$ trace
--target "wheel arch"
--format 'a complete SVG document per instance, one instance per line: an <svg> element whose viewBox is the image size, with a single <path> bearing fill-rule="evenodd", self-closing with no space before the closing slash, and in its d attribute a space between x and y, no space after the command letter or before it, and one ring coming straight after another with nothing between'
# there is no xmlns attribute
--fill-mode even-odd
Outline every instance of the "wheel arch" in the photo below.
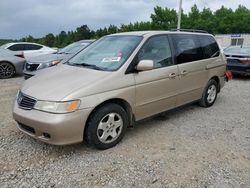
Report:
<svg viewBox="0 0 250 188"><path fill-rule="evenodd" d="M213 76L209 79L211 80L215 80L217 82L218 86L217 90L218 88L218 94L220 91L220 81L219 77L215 75L216 76Z"/></svg>
<svg viewBox="0 0 250 188"><path fill-rule="evenodd" d="M86 121L84 131L84 133L86 129L86 125L87 125L92 114L93 114L101 107L107 104L117 104L121 106L126 112L129 118L129 125L133 125L134 121L134 117L131 105L125 100L120 98L111 98L113 99L109 99L105 101L104 101L96 106L94 108L90 113Z"/></svg>

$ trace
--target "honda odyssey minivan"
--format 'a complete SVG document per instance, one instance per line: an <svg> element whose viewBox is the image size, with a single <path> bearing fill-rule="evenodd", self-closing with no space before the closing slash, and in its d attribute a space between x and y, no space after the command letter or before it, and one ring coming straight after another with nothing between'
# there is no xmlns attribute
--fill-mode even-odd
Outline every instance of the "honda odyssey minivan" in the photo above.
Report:
<svg viewBox="0 0 250 188"><path fill-rule="evenodd" d="M55 67L50 68L43 74L38 74L25 82L17 95L13 111L13 115L19 129L30 136L50 144L63 145L85 141L90 145L99 149L107 149L117 144L123 137L128 126L132 125L137 121L197 100L202 107L209 107L213 105L219 92L227 79L226 75L226 61L224 55L220 53L219 47L213 36L207 33L174 31L144 31L142 32L131 32L114 34L101 38L66 62Z"/></svg>

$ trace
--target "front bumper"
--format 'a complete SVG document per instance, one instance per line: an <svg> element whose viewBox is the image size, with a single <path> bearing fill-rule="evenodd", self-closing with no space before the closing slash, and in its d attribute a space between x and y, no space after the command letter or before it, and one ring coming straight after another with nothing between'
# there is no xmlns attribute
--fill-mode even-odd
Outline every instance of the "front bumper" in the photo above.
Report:
<svg viewBox="0 0 250 188"><path fill-rule="evenodd" d="M241 63L233 64L229 63L231 64L228 63L227 65L227 69L232 71L233 74L246 75L250 75L250 63Z"/></svg>
<svg viewBox="0 0 250 188"><path fill-rule="evenodd" d="M29 71L25 70L23 71L25 80L31 78L31 77L36 75L36 71Z"/></svg>
<svg viewBox="0 0 250 188"><path fill-rule="evenodd" d="M92 109L84 109L76 111L71 113L63 114L54 114L40 111L36 110L24 110L19 108L17 102L15 102L13 110L13 117L18 123L17 127L23 132L27 134L32 137L47 143L55 145L65 145L82 142L84 133L85 124L90 113Z"/></svg>

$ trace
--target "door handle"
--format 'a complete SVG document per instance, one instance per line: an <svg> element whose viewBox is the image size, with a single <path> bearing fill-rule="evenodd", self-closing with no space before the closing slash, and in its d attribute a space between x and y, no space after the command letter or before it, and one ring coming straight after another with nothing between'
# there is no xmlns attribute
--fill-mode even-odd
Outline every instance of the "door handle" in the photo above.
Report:
<svg viewBox="0 0 250 188"><path fill-rule="evenodd" d="M181 75L186 75L188 72L185 70L184 69L181 73Z"/></svg>
<svg viewBox="0 0 250 188"><path fill-rule="evenodd" d="M170 74L169 75L170 80L171 79L176 77L176 73L172 73Z"/></svg>

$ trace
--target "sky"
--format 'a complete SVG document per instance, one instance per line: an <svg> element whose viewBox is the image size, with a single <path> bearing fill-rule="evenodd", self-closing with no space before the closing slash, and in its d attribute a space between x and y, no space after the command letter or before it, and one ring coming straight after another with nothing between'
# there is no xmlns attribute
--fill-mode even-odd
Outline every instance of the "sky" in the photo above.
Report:
<svg viewBox="0 0 250 188"><path fill-rule="evenodd" d="M178 10L179 0L0 0L0 39L18 39L30 35L34 37L42 37L49 33L58 34L61 30L68 31L73 30L82 25L87 24L92 31L102 27L108 26L112 24L119 26L121 24L125 24L138 21L146 21L150 20L150 16L153 12L153 8L158 5L164 7L173 8ZM189 12L191 7L195 4L201 9L205 7L209 8L213 11L220 8L223 5L228 8L236 9L240 3L250 9L250 0L183 0L183 4L182 7L185 13Z"/></svg>

